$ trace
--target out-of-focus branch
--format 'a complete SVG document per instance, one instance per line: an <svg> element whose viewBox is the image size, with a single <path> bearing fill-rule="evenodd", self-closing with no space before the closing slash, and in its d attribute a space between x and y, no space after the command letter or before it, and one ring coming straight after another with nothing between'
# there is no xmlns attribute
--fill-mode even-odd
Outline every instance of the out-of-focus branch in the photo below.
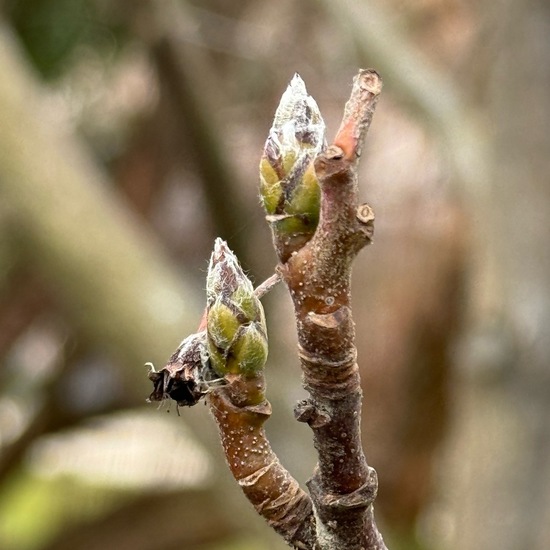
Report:
<svg viewBox="0 0 550 550"><path fill-rule="evenodd" d="M65 344L66 351L63 355L62 362L51 375L40 386L35 388L37 405L23 430L16 439L4 445L0 445L0 487L20 463L28 449L39 437L64 429L76 426L85 419L89 417L89 412L84 410L75 410L65 407L59 394L59 389L62 384L62 379L66 377L78 358L82 357L84 352L83 346L79 345L74 346ZM94 414L104 414L132 406L138 405L133 393L128 395L113 403L108 403L104 408L95 410Z"/></svg>
<svg viewBox="0 0 550 550"><path fill-rule="evenodd" d="M466 192L476 197L487 193L490 170L490 156L487 151L488 137L483 129L481 117L465 99L450 76L432 68L428 62L407 38L404 32L378 2L370 0L344 0L337 2L322 0L324 7L334 20L339 22L352 37L359 51L361 58L370 64L376 65L383 74L387 88L433 127L442 138L445 152L452 164L460 184L464 186Z"/></svg>
<svg viewBox="0 0 550 550"><path fill-rule="evenodd" d="M181 275L176 275L151 235L143 230L120 198L106 186L105 177L73 137L66 135L57 118L45 110L44 97L25 65L7 28L0 25L0 65L3 74L10 77L0 79L0 117L2 124L0 135L0 196L12 213L26 253L47 278L75 323L86 331L91 340L105 342L113 354L128 365L143 364L146 359L161 360L167 350L179 340L182 328L190 327L200 310L191 285Z"/></svg>
<svg viewBox="0 0 550 550"><path fill-rule="evenodd" d="M214 92L216 84L213 78L212 59L183 39L182 31L192 26L196 13L183 3L168 1L160 3L146 1L141 3L139 12L133 22L139 33L149 45L162 91L168 99L175 122L177 143L185 143L184 153L200 177L207 202L207 206L216 234L229 241L244 265L248 267L252 265L247 254L246 240L242 231L242 222L250 217L245 202L239 199L238 174L229 157L223 137L226 133L216 122L215 114L219 109Z"/></svg>
<svg viewBox="0 0 550 550"><path fill-rule="evenodd" d="M18 270L11 278L11 284L5 291L0 299L0 358L4 355L21 334L36 317L50 305L50 298L46 290L35 274L27 273Z"/></svg>
<svg viewBox="0 0 550 550"><path fill-rule="evenodd" d="M179 49L171 38L165 37L153 44L152 50L161 83L166 89L174 106L173 112L177 116L178 128L184 135L190 157L194 162L196 170L200 175L210 211L210 217L214 222L217 233L230 240L244 261L245 257L245 246L239 237L242 221L247 218L242 201L238 201L238 187L235 182L236 173L225 156L220 137L224 134L222 128L216 128L210 113L216 111L207 103L205 94L200 94L201 87L197 84L195 75L200 74L200 70L188 70L188 62L182 61L186 54L185 50Z"/></svg>

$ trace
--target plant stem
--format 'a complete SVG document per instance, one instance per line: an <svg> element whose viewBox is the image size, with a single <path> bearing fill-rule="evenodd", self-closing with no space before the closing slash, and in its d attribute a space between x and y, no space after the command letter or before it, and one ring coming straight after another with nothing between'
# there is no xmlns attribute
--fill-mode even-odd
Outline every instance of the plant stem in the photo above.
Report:
<svg viewBox="0 0 550 550"><path fill-rule="evenodd" d="M242 375L225 375L227 385L212 392L208 397L210 408L219 428L222 445L230 470L248 499L257 511L275 531L279 533L289 545L295 548L313 550L315 541L315 532L311 501L307 494L299 487L298 483L283 466L273 451L262 426L271 414L271 406L267 400L255 405L258 390L263 391L265 384L263 373L259 373L253 378L246 378Z"/></svg>
<svg viewBox="0 0 550 550"><path fill-rule="evenodd" d="M361 446L360 425L362 393L356 356L355 335L350 303L351 265L359 250L371 241L373 216L369 206L357 204L357 164L363 140L368 130L381 87L381 79L375 71L362 70L355 79L351 97L346 106L343 121L333 144L316 158L315 167L321 187L321 209L319 225L312 240L279 268L293 299L298 332L299 352L305 386L311 398L298 404L295 412L297 419L308 423L313 431L314 444L320 459L308 484L315 510L318 545L320 549L344 548L348 550L384 549L385 545L374 521L372 504L377 492L376 472L368 466Z"/></svg>

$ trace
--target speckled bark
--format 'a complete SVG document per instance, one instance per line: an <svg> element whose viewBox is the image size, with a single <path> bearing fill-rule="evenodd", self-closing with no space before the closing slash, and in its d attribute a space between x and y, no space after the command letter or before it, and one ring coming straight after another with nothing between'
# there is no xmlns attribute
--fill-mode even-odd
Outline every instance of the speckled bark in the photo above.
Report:
<svg viewBox="0 0 550 550"><path fill-rule="evenodd" d="M247 396L252 396L251 402L255 402L258 391L263 392L264 382L262 374L252 379L246 379L241 376L226 375L228 385L212 392L208 398L209 405L218 425L222 444L230 470L248 499L259 513L291 546L301 549L313 549L315 545L315 529L311 501L307 494L299 487L298 483L281 464L271 448L262 426L271 413L271 405L265 400L258 405L250 405Z"/></svg>
<svg viewBox="0 0 550 550"><path fill-rule="evenodd" d="M361 394L359 371L356 361L355 335L350 303L351 264L359 250L371 241L374 217L368 205L359 205L357 194L357 165L363 140L369 125L381 87L380 77L373 71L361 71L355 80L351 98L347 105L342 124L333 144L315 160L315 168L321 187L321 212L319 224L312 239L280 267L280 273L287 284L294 303L304 384L311 397L296 406L296 419L309 423L313 431L314 443L319 455L318 465L308 484L316 516L317 548L354 550L383 549L385 545L375 524L372 505L377 491L377 479L375 471L367 465L360 438Z"/></svg>

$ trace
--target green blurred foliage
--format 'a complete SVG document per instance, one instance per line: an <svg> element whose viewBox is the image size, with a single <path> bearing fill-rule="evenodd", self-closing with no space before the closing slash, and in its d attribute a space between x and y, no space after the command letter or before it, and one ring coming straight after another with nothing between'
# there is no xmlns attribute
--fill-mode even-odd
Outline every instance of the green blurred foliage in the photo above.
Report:
<svg viewBox="0 0 550 550"><path fill-rule="evenodd" d="M88 46L109 51L111 55L119 49L121 43L127 35L125 28L117 19L105 17L105 12L96 2L88 0L7 0L4 11L17 33L33 64L46 79L55 79L70 68L72 57L79 46Z"/></svg>
<svg viewBox="0 0 550 550"><path fill-rule="evenodd" d="M0 547L9 550L30 550L43 547L46 542L54 537L63 529L83 521L88 521L105 514L123 498L126 493L109 488L85 484L68 476L51 479L42 478L22 471L12 478L4 490L0 502Z"/></svg>

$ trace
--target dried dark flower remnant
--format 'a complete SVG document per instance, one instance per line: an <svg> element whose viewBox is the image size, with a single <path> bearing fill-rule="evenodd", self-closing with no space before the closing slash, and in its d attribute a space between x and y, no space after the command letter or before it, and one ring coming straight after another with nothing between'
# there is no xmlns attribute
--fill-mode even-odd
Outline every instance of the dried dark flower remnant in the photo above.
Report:
<svg viewBox="0 0 550 550"><path fill-rule="evenodd" d="M319 218L320 198L319 186L313 165L313 160L326 145L324 121L315 100L308 94L304 82L296 73L283 95L274 117L274 121L265 144L260 164L260 191L261 199L276 238L303 236L302 245L306 242L315 230Z"/></svg>
<svg viewBox="0 0 550 550"><path fill-rule="evenodd" d="M209 363L214 371L221 377L230 374L242 374L246 376L253 376L263 369L267 358L267 333L263 308L254 291L252 283L244 273L236 257L222 239L216 239L214 250L210 261L207 279L207 331L206 345Z"/></svg>
<svg viewBox="0 0 550 550"><path fill-rule="evenodd" d="M169 399L176 401L179 406L192 406L199 402L208 392L210 377L208 371L208 365L203 365L206 333L202 331L188 336L180 345L171 357L165 367L159 371L155 371L153 366L149 364L151 368L148 377L153 383L154 388L148 400L157 402Z"/></svg>

